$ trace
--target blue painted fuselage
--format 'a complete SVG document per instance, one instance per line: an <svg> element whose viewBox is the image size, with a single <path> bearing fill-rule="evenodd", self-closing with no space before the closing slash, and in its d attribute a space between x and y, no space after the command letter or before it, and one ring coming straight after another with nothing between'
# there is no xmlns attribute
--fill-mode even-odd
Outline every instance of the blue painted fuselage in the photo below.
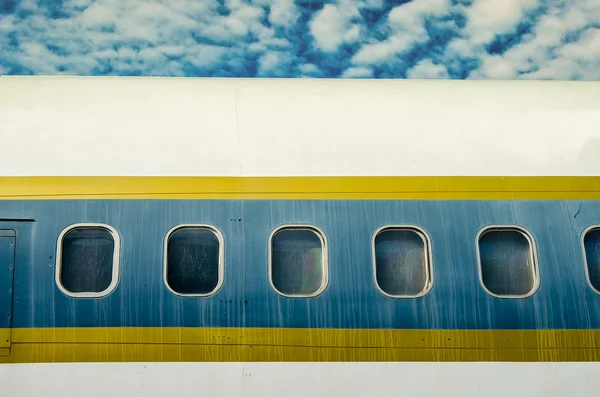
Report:
<svg viewBox="0 0 600 397"><path fill-rule="evenodd" d="M239 327L416 329L600 329L600 296L591 288L587 279L581 234L589 227L600 223L600 201L388 200L14 200L0 201L0 229L16 230L16 252L12 328L72 327ZM106 223L118 231L121 241L119 284L113 292L103 298L71 298L62 293L54 282L57 237L66 226L82 222ZM170 292L163 282L164 242L167 231L178 224L210 224L223 234L225 255L223 287L214 295L207 297L181 297ZM268 238L273 229L284 224L312 224L323 231L328 241L329 282L324 292L314 298L290 298L279 295L270 285L268 277ZM488 225L517 225L528 231L535 241L541 286L531 297L520 299L498 299L486 293L479 280L476 241L477 232ZM432 253L433 287L427 295L413 299L393 299L382 294L375 286L372 258L372 239L376 229L387 225L414 225L425 231L430 238Z"/></svg>

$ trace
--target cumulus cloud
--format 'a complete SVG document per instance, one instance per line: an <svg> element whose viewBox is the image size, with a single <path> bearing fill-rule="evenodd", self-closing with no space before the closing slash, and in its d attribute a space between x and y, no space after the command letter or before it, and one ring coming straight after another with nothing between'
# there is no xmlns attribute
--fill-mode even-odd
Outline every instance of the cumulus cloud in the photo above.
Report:
<svg viewBox="0 0 600 397"><path fill-rule="evenodd" d="M426 59L419 62L419 63L407 72L407 77L411 79L445 79L449 78L449 75L447 69L444 65L435 64L432 60Z"/></svg>
<svg viewBox="0 0 600 397"><path fill-rule="evenodd" d="M268 77L282 77L282 74L285 74L286 68L289 64L291 59L289 55L285 53L276 51L269 51L262 55L259 60L259 70L258 72L259 76Z"/></svg>
<svg viewBox="0 0 600 397"><path fill-rule="evenodd" d="M582 80L600 80L600 29L596 28L591 28L584 31L575 42L569 43L556 49L549 59L536 70L524 76L525 77L541 79Z"/></svg>
<svg viewBox="0 0 600 397"><path fill-rule="evenodd" d="M398 34L380 42L375 42L366 44L353 56L352 61L358 65L375 65L390 61L398 54L400 54L409 50L414 46L416 39L408 33L403 34Z"/></svg>
<svg viewBox="0 0 600 397"><path fill-rule="evenodd" d="M544 14L536 16L536 22L527 33L523 35L517 43L499 54L488 54L483 46L471 45L470 50L478 54L481 67L473 71L470 77L475 78L510 79L549 79L572 80L600 80L600 60L598 56L600 42L596 40L598 28L594 28L596 16L600 17L600 3L593 4L587 0L580 1L563 2L560 7L550 8Z"/></svg>
<svg viewBox="0 0 600 397"><path fill-rule="evenodd" d="M326 4L323 9L317 12L310 23L310 31L315 41L317 48L326 52L336 52L341 44L356 42L360 38L361 32L361 25L355 22L360 16L358 7L350 1L341 1L339 5L330 4Z"/></svg>
<svg viewBox="0 0 600 397"><path fill-rule="evenodd" d="M349 78L369 78L373 76L373 73L371 69L366 67L352 67L347 69L343 72L342 77Z"/></svg>
<svg viewBox="0 0 600 397"><path fill-rule="evenodd" d="M357 64L378 64L391 61L396 56L406 52L418 44L427 42L429 38L425 25L426 20L433 18L442 16L447 14L451 5L450 0L416 0L397 6L390 11L387 17L387 27L390 34L383 40L370 42L362 46L353 57L353 62Z"/></svg>
<svg viewBox="0 0 600 397"><path fill-rule="evenodd" d="M303 64L299 66L299 68L302 77L320 77L322 74L322 70L321 72L320 68L313 64L308 63L310 64Z"/></svg>
<svg viewBox="0 0 600 397"><path fill-rule="evenodd" d="M487 0L485 1L476 1L470 6L465 8L464 14L467 18L467 24L464 33L469 36L474 43L489 43L496 35L509 33L514 29L516 25L524 20L528 13L536 9L539 5L539 0Z"/></svg>
<svg viewBox="0 0 600 397"><path fill-rule="evenodd" d="M290 27L294 25L297 21L300 16L300 13L298 9L293 0L281 0L273 3L271 6L269 17L270 24L286 27Z"/></svg>
<svg viewBox="0 0 600 397"><path fill-rule="evenodd" d="M0 74L212 76L309 77L455 79L547 79L600 80L600 0L410 0L402 3L379 0L330 0L322 3L291 0L71 0L48 2L37 0L0 1Z"/></svg>

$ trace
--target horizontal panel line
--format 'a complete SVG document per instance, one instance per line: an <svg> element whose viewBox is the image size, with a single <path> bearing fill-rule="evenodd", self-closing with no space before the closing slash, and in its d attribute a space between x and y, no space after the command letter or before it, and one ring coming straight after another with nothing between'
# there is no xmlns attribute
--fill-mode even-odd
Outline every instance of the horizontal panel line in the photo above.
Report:
<svg viewBox="0 0 600 397"><path fill-rule="evenodd" d="M11 346L22 345L72 345L103 346L107 345L114 346L167 346L171 347L176 346L195 346L218 347L274 347L291 348L332 349L372 349L395 350L401 349L436 350L528 350L532 351L537 350L600 350L600 347L495 347L479 347L475 346L471 347L455 347L433 346L353 346L319 345L283 344L262 344L224 343L180 343L172 342L168 343L158 342L144 342L140 343L132 342L45 342L12 342Z"/></svg>
<svg viewBox="0 0 600 397"><path fill-rule="evenodd" d="M173 195L233 195L281 195L288 194L301 195L324 194L376 194L380 195L391 194L400 194L409 195L417 193L427 194L448 193L501 193L508 194L539 193L562 193L569 194L600 193L600 189L578 190L561 189L547 190L504 190L500 189L494 190L453 190L449 189L431 190L395 190L394 189L377 191L367 190L311 190L296 191L292 190L284 191L275 191L271 190L244 192L246 191L216 191L212 192L200 191L181 191L145 192L141 191L135 192L95 193L97 192L79 193L31 194L3 194L2 197L33 197L39 195L50 197L66 195L73 196L86 196L90 195L105 196L132 196Z"/></svg>
<svg viewBox="0 0 600 397"><path fill-rule="evenodd" d="M500 191L496 192L490 191L465 191L461 192L385 192L378 193L366 192L345 192L275 193L164 193L108 193L62 194L0 195L0 200L15 200L98 199L165 200L171 199L176 200L188 199L209 200L278 200L310 199L315 200L388 200L393 199L416 200L560 200L600 200L600 191L528 191L508 192Z"/></svg>

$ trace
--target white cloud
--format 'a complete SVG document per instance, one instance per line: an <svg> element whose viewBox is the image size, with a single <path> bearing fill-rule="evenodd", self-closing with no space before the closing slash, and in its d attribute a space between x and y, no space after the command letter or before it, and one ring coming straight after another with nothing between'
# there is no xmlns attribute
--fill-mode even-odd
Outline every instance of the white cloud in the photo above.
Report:
<svg viewBox="0 0 600 397"><path fill-rule="evenodd" d="M372 10L380 10L384 7L385 3L384 0L364 0L364 2L359 6L362 8Z"/></svg>
<svg viewBox="0 0 600 397"><path fill-rule="evenodd" d="M352 58L352 62L357 65L374 65L389 62L398 54L402 53L411 49L415 43L415 37L412 37L410 34L406 33L393 36L382 42L378 42L364 45Z"/></svg>
<svg viewBox="0 0 600 397"><path fill-rule="evenodd" d="M158 65L166 62L166 57L164 53L158 49L153 47L149 47L141 50L138 54L138 58L140 62L156 65Z"/></svg>
<svg viewBox="0 0 600 397"><path fill-rule="evenodd" d="M479 0L467 6L460 6L456 9L461 11L467 20L465 28L459 32L460 36L449 43L445 50L445 57L449 63L459 59L479 59L481 67L471 73L470 78L509 78L517 73L528 60L517 61L504 58L499 58L495 55L489 55L484 46L493 41L496 36L513 32L517 27L519 23L523 22L527 15L539 7L539 0ZM522 38L527 41L527 37Z"/></svg>
<svg viewBox="0 0 600 397"><path fill-rule="evenodd" d="M83 24L92 29L97 28L112 27L115 23L115 15L114 13L115 9L114 5L107 2L98 1L98 2L92 4L83 11L80 15Z"/></svg>
<svg viewBox="0 0 600 397"><path fill-rule="evenodd" d="M117 50L117 57L124 60L130 60L134 58L135 58L136 54L138 53L131 48L129 47L122 47Z"/></svg>
<svg viewBox="0 0 600 397"><path fill-rule="evenodd" d="M343 72L342 77L347 78L369 78L373 76L373 73L371 69L366 67L354 67L347 69Z"/></svg>
<svg viewBox="0 0 600 397"><path fill-rule="evenodd" d="M400 5L391 10L388 17L388 24L394 31L401 30L406 31L408 30L413 31L415 30L420 31L424 29L423 25L425 18L435 16L442 16L447 14L451 4L449 0L416 0Z"/></svg>
<svg viewBox="0 0 600 397"><path fill-rule="evenodd" d="M407 72L407 77L413 79L445 79L449 78L449 75L447 69L444 65L436 64L430 59L426 59L421 61Z"/></svg>
<svg viewBox="0 0 600 397"><path fill-rule="evenodd" d="M263 40L262 43L264 43L267 47L271 48L275 48L284 49L291 47L293 45L287 39L275 37L271 37Z"/></svg>
<svg viewBox="0 0 600 397"><path fill-rule="evenodd" d="M276 51L269 51L264 54L259 60L259 68L258 72L260 76L280 76L281 68L288 65L290 61L290 55L285 53Z"/></svg>
<svg viewBox="0 0 600 397"><path fill-rule="evenodd" d="M154 43L166 40L179 40L186 35L192 28L196 26L196 23L185 15L157 2L142 2L137 6L133 7L129 7L115 19L116 28L120 36L124 39L129 39ZM108 0L104 2L105 5L112 4L113 12L119 12L120 8L118 4L114 4L114 0ZM110 12L104 7L103 12Z"/></svg>
<svg viewBox="0 0 600 397"><path fill-rule="evenodd" d="M600 59L600 29L596 28L590 28L581 34L580 39L576 42L567 44L559 50L559 54L565 57L583 61L595 61Z"/></svg>
<svg viewBox="0 0 600 397"><path fill-rule="evenodd" d="M517 69L515 64L509 60L500 56L490 56L485 58L479 72L482 77L489 79L503 80L514 79L517 77Z"/></svg>
<svg viewBox="0 0 600 397"><path fill-rule="evenodd" d="M201 31L202 35L216 41L232 41L237 38L247 36L248 31L245 25L235 18L221 18L213 24L208 26Z"/></svg>
<svg viewBox="0 0 600 397"><path fill-rule="evenodd" d="M577 79L594 80L598 79L600 67L597 49L600 43L596 38L596 29L590 28L584 29L589 22L582 12L582 8L573 0L570 8L561 7L548 10L546 14L539 18L531 33L523 37L522 42L518 44L499 55L488 55L482 47L476 45L471 42L471 53L475 53L480 60L482 66L470 75L471 78L526 79ZM578 37L575 42L567 43L567 36Z"/></svg>
<svg viewBox="0 0 600 397"><path fill-rule="evenodd" d="M389 12L387 20L387 24L391 33L385 40L377 42L366 43L360 49L352 58L353 63L357 65L374 65L391 62L396 56L410 50L417 44L427 42L429 37L424 25L427 18L436 17L447 14L451 6L450 0L415 0L396 7Z"/></svg>
<svg viewBox="0 0 600 397"><path fill-rule="evenodd" d="M259 61L260 68L260 72L263 73L268 72L276 68L279 64L281 59L281 55L275 52L268 52L261 57Z"/></svg>
<svg viewBox="0 0 600 397"><path fill-rule="evenodd" d="M38 10L39 6L36 0L21 0L18 5L20 10L28 11L30 12L34 12ZM86 4L89 5L89 4L90 3Z"/></svg>
<svg viewBox="0 0 600 397"><path fill-rule="evenodd" d="M218 8L219 4L217 0L204 0L200 1L196 0L156 0L166 5L175 11L183 15L185 15L189 18L196 21L205 21L209 18L212 18L216 13L216 9ZM128 0L127 3L135 3L135 0ZM137 0L138 1L152 1L150 0Z"/></svg>
<svg viewBox="0 0 600 397"><path fill-rule="evenodd" d="M160 45L154 48L156 49L156 50L161 52L162 53L167 57L179 57L183 56L187 52L186 48L181 47L183 46L177 46L172 44L169 44L165 45Z"/></svg>
<svg viewBox="0 0 600 397"><path fill-rule="evenodd" d="M580 4L581 11L586 18L588 24L593 24L597 25L600 20L600 3L596 0L571 0L577 2L578 7Z"/></svg>
<svg viewBox="0 0 600 397"><path fill-rule="evenodd" d="M552 59L544 63L539 69L524 76L528 78L545 79L584 80L600 80L600 29L594 28L590 28L583 32L578 41L564 45L556 50Z"/></svg>
<svg viewBox="0 0 600 397"><path fill-rule="evenodd" d="M473 44L467 40L462 38L457 39L453 40L446 46L445 53L446 58L466 58L474 55L473 52Z"/></svg>
<svg viewBox="0 0 600 397"><path fill-rule="evenodd" d="M296 22L300 15L299 11L293 0L280 0L273 3L270 9L269 20L271 24L286 27L293 26Z"/></svg>
<svg viewBox="0 0 600 397"><path fill-rule="evenodd" d="M264 13L263 9L259 7L236 4L234 12L227 16L217 16L201 31L204 36L213 40L222 41L233 41L246 36L250 32L254 32L259 33L262 29L266 29L259 21Z"/></svg>
<svg viewBox="0 0 600 397"><path fill-rule="evenodd" d="M349 1L342 1L339 5L327 4L316 14L310 23L310 31L315 41L316 46L321 50L327 52L336 52L341 44L356 42L361 36L360 25L351 21L360 16L358 9L355 4Z"/></svg>
<svg viewBox="0 0 600 397"><path fill-rule="evenodd" d="M316 65L312 64L303 64L299 66L300 71L304 74L318 74L321 72L319 68Z"/></svg>
<svg viewBox="0 0 600 397"><path fill-rule="evenodd" d="M553 59L542 66L539 70L530 73L526 73L520 77L530 79L549 79L570 80L576 78L581 75L581 68L577 63L569 59Z"/></svg>
<svg viewBox="0 0 600 397"><path fill-rule="evenodd" d="M14 31L15 27L15 20L16 18L12 15L3 15L0 19L0 32L10 32Z"/></svg>
<svg viewBox="0 0 600 397"><path fill-rule="evenodd" d="M501 34L510 33L523 18L525 14L534 10L539 6L539 0L480 0L475 2L470 6L465 8L465 14L467 18L467 25L464 32L470 37L471 41L477 44L489 43L496 35Z"/></svg>
<svg viewBox="0 0 600 397"><path fill-rule="evenodd" d="M197 67L204 68L220 63L227 53L228 49L224 47L209 45L196 45L186 50L186 56L182 59L187 62L188 62Z"/></svg>

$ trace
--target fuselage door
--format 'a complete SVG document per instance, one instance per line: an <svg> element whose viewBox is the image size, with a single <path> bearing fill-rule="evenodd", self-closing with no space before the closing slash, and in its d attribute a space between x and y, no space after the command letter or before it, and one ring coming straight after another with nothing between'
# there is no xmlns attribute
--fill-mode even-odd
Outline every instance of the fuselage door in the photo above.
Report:
<svg viewBox="0 0 600 397"><path fill-rule="evenodd" d="M16 238L16 232L13 230L0 230L0 355L8 355L10 351L11 330L12 318L13 286L14 265Z"/></svg>

